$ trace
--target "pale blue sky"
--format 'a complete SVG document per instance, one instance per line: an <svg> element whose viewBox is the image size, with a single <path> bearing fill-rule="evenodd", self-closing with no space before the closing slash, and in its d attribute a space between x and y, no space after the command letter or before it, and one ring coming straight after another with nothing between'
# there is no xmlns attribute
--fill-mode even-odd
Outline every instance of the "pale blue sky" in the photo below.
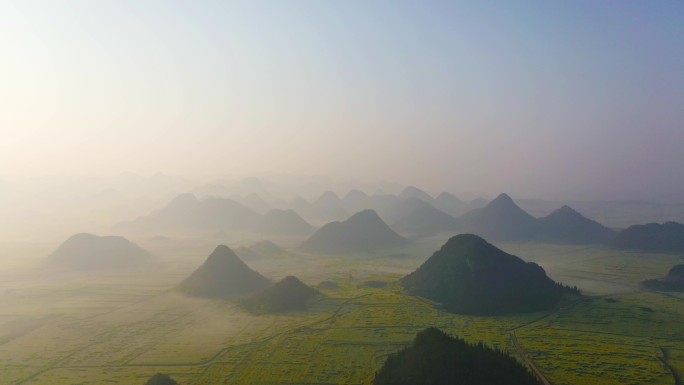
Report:
<svg viewBox="0 0 684 385"><path fill-rule="evenodd" d="M684 190L684 1L277 1L7 1L0 3L0 176L110 174L126 171L188 175L317 174L346 179L389 180L436 190L496 192L509 191L516 195L572 198L574 194L605 196L619 191L626 196Z"/></svg>

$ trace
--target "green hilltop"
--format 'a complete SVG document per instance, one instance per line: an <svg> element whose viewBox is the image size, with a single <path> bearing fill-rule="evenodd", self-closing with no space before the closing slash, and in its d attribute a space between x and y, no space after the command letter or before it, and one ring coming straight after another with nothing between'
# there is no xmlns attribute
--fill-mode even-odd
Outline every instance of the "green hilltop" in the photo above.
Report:
<svg viewBox="0 0 684 385"><path fill-rule="evenodd" d="M550 279L538 264L525 262L518 257L506 253L473 234L461 234L451 238L421 266L415 271L401 279L400 283L409 294L420 296L443 303L446 309L457 313L472 314L498 314L537 311L547 309L555 305L561 297L564 288Z"/></svg>
<svg viewBox="0 0 684 385"><path fill-rule="evenodd" d="M372 385L452 385L457 384L480 385L510 384L521 385L542 385L533 374L512 357L505 353L488 347L482 344L471 344L461 339L450 336L436 328L432 327L419 332L416 336L411 346L389 356L383 366L376 374Z"/></svg>
<svg viewBox="0 0 684 385"><path fill-rule="evenodd" d="M249 297L242 301L243 305L254 312L282 312L300 310L305 309L309 300L314 297L320 295L320 292L303 283L297 278L293 276L287 276L272 286Z"/></svg>
<svg viewBox="0 0 684 385"><path fill-rule="evenodd" d="M224 245L218 245L202 265L180 284L180 289L187 294L200 297L219 298L234 297L249 294L269 286L270 281L257 272L248 267L230 248Z"/></svg>

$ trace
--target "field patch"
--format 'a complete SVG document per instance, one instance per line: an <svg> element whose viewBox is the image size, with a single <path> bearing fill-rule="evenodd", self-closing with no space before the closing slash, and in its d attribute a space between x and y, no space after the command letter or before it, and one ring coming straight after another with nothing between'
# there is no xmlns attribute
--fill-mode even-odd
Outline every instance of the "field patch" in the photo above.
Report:
<svg viewBox="0 0 684 385"><path fill-rule="evenodd" d="M472 342L480 341L517 356L515 340L553 385L673 384L673 373L666 364L684 373L684 328L680 322L684 315L684 295L641 291L637 282L662 272L679 257L621 253L611 249L532 244L504 245L504 250L540 264L554 275L591 283L588 297L567 297L558 307L544 312L498 316L466 316L444 312L437 303L403 294L397 280L423 263L436 240L428 245L412 245L399 255L355 256L332 258L293 254L279 256L273 265L266 259L254 263L265 270L270 278L295 274L312 287L327 279L336 282L334 289L321 289L323 295L305 311L253 315L241 307L238 300L217 300L190 298L173 289L193 265L182 257L168 261L151 280L149 273L98 280L87 278L33 282L23 276L21 285L0 294L0 385L41 384L61 385L74 384L141 384L155 372L169 373L183 385L228 384L368 384L388 355L410 344L416 333L432 325ZM385 281L383 288L366 285L368 281Z"/></svg>

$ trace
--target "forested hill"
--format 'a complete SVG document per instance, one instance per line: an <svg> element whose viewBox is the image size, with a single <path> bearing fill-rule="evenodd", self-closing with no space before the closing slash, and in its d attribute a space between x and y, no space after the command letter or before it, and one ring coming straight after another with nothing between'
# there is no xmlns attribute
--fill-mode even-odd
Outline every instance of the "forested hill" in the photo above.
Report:
<svg viewBox="0 0 684 385"><path fill-rule="evenodd" d="M389 356L385 363L375 377L372 385L453 385L457 384L472 385L542 385L533 374L512 357L505 353L488 347L481 343L471 344L461 339L450 336L436 328L428 328L418 333L414 340L413 345Z"/></svg>

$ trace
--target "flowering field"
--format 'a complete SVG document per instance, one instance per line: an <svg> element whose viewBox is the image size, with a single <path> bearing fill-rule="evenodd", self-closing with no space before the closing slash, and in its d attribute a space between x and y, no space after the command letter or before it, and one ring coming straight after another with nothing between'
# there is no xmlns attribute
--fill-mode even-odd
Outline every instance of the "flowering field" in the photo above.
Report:
<svg viewBox="0 0 684 385"><path fill-rule="evenodd" d="M369 384L387 355L411 343L414 334L431 325L472 341L481 341L519 356L512 341L514 337L552 384L672 384L673 376L665 361L676 370L684 370L684 297L643 291L634 282L660 274L678 259L674 256L639 256L607 250L529 244L508 246L517 254L550 266L549 275L571 280L566 283L595 282L587 296L567 298L558 308L548 312L490 317L465 316L447 313L428 301L403 295L396 281L427 258L425 254L394 263L391 257L324 260L314 256L300 256L291 263L281 259L277 265L282 274L298 274L303 281L313 285L324 280L335 280L340 288L320 290L325 294L305 311L273 315L252 315L235 302L187 298L171 289L180 272L170 269L166 277L154 280L142 276L93 281L87 278L48 282L25 281L17 290L3 293L0 325L0 385L39 384L141 384L155 372L166 372L184 385L233 384ZM375 289L362 284L369 279L388 282L387 286Z"/></svg>

